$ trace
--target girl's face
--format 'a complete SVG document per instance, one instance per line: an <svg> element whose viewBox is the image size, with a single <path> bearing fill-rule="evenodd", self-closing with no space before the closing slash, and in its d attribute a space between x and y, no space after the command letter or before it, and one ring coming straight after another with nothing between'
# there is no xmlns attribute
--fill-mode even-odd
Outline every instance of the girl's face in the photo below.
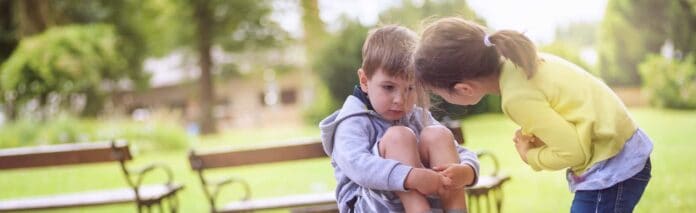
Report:
<svg viewBox="0 0 696 213"><path fill-rule="evenodd" d="M414 81L387 75L380 69L377 70L369 80L362 69L358 71L362 91L367 93L369 99L375 111L385 119L391 121L400 119L413 109L416 98L415 85Z"/></svg>
<svg viewBox="0 0 696 213"><path fill-rule="evenodd" d="M471 105L477 104L486 94L479 86L471 82L466 83L457 83L452 91L448 91L444 89L432 89L432 92L441 97L447 102L453 104L466 106Z"/></svg>

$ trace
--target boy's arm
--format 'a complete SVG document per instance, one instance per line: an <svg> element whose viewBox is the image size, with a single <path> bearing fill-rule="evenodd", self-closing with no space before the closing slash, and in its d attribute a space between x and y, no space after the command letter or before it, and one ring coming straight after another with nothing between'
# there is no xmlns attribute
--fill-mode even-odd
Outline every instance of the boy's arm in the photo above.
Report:
<svg viewBox="0 0 696 213"><path fill-rule="evenodd" d="M395 160L385 159L371 152L373 141L369 141L371 131L373 131L368 118L357 116L346 119L339 124L335 132L334 139L334 148L332 152L332 157L338 166L345 175L353 181L362 186L372 189L394 191L405 191L404 185L407 176L412 168Z"/></svg>

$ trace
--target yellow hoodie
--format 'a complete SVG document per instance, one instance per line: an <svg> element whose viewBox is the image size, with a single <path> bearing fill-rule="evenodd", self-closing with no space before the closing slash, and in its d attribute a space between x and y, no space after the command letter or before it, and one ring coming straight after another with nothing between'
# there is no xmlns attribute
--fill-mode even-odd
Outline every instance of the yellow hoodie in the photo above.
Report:
<svg viewBox="0 0 696 213"><path fill-rule="evenodd" d="M521 127L523 134L536 136L546 144L537 148L530 149L526 156L529 165L535 170L558 170L570 167L575 174L579 175L594 164L600 161L610 158L615 155L622 149L624 144L636 130L637 126L631 118L622 102L607 85L581 68L567 61L552 55L540 53L539 57L541 61L535 74L529 80L524 72L510 61L506 61L501 72L499 80L502 100L502 108L505 114Z"/></svg>

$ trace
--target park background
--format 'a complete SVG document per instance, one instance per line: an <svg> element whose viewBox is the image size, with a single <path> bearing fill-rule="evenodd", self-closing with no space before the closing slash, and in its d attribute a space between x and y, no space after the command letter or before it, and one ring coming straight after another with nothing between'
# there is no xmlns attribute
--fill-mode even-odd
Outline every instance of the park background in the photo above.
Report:
<svg viewBox="0 0 696 213"><path fill-rule="evenodd" d="M524 32L543 50L567 58L608 83L625 102L635 119L654 141L653 178L635 212L689 212L696 208L696 138L696 35L696 2L692 0L494 1L421 0L343 1L309 0L156 0L88 1L66 0L0 0L0 148L8 148L117 139L127 139L134 148L135 165L162 161L174 169L176 181L186 185L179 197L181 212L204 212L209 210L198 180L188 163L187 154L190 149L250 148L282 143L292 139L318 136L317 122L338 107L356 83L355 71L360 65L361 45L369 28L386 24L399 24L419 31L425 23L437 17L458 16L473 20L494 30L512 29ZM500 113L499 97L488 97L476 106L462 107L440 104L435 112L437 118L461 119L468 149L492 151L500 160L501 170L513 178L504 187L503 212L567 212L572 198L562 172L534 172L518 159L510 140L516 127ZM98 175L118 169L116 165L91 165L67 169L28 169L0 171L0 199L124 186L123 177ZM299 193L332 191L335 184L328 158L293 164L284 163L220 170L217 175L234 175L249 180L255 197L269 197ZM133 204L50 211L55 212L135 212ZM222 200L238 199L233 190L224 194Z"/></svg>

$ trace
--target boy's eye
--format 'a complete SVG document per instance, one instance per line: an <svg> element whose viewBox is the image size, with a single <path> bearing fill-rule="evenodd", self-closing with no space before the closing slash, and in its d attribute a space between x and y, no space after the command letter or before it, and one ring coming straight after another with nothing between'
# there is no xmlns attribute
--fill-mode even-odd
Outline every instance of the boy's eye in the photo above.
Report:
<svg viewBox="0 0 696 213"><path fill-rule="evenodd" d="M386 90L393 90L394 88L394 86L390 85L383 85L382 88Z"/></svg>
<svg viewBox="0 0 696 213"><path fill-rule="evenodd" d="M416 88L414 86L410 86L406 89L408 89L408 91L412 91Z"/></svg>

